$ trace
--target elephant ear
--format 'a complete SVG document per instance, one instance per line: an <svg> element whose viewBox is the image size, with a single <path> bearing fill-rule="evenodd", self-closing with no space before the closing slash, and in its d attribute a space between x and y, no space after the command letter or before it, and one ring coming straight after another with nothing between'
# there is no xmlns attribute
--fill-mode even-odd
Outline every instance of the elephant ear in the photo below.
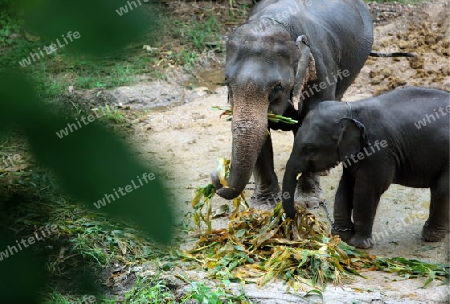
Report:
<svg viewBox="0 0 450 304"><path fill-rule="evenodd" d="M299 111L299 107L301 100L301 94L306 84L310 81L317 80L315 61L310 49L309 43L306 35L302 35L297 38L295 43L298 49L299 54L299 58L297 66L295 72L294 82L294 86L291 95L291 101L295 109Z"/></svg>
<svg viewBox="0 0 450 304"><path fill-rule="evenodd" d="M339 160L343 161L347 158L361 151L364 146L368 145L367 135L365 126L357 120L352 118L342 118L339 122L339 127L340 137L338 141L338 150Z"/></svg>

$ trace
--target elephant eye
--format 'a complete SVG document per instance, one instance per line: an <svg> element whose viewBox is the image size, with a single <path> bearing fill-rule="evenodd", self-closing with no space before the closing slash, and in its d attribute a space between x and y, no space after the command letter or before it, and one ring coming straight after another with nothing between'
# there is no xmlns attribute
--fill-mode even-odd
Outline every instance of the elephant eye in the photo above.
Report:
<svg viewBox="0 0 450 304"><path fill-rule="evenodd" d="M309 146L305 146L302 151L305 155L309 155L313 154L315 149L314 148L314 147L307 145Z"/></svg>
<svg viewBox="0 0 450 304"><path fill-rule="evenodd" d="M280 98L282 94L282 90L283 88L280 82L278 81L272 85L272 89L271 89L269 97L269 100L271 103L274 102L282 100Z"/></svg>
<svg viewBox="0 0 450 304"><path fill-rule="evenodd" d="M274 91L278 91L282 90L282 88L281 84L276 84L278 85L275 85L273 89Z"/></svg>

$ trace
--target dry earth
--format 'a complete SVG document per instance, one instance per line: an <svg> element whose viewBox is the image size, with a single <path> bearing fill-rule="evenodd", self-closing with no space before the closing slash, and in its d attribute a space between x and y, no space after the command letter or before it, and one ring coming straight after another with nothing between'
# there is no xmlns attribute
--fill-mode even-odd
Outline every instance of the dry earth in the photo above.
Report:
<svg viewBox="0 0 450 304"><path fill-rule="evenodd" d="M142 118L132 121L135 134L133 140L144 158L148 158L168 172L166 177L168 186L172 192L174 205L181 217L190 210L193 187L209 183L209 173L217 167L216 157L229 157L231 150L230 123L218 117L220 113L211 109L213 105L227 106L227 89L221 86L223 60L217 59L213 67L198 74L197 79L187 79L175 73L168 83L160 82L120 88L107 92L112 100L139 109L171 104L167 107L154 108ZM407 85L416 85L450 90L449 33L448 2L441 2L423 3L419 6L392 4L384 6L370 5L374 15L381 25L376 26L374 49L382 52L403 51L416 53L417 58L370 58L355 82L346 94L344 100L352 101L378 94L384 91ZM374 226L376 245L369 252L376 255L389 257L398 256L435 262L449 263L449 236L441 243L424 243L420 237L422 226L427 216L430 202L429 189L414 189L394 185L382 196ZM398 276L379 272L368 272L365 279L354 277L342 287L328 286L324 294L324 303L449 303L449 286L438 286L438 282L433 282L427 289L421 289L424 279L405 279ZM260 289L253 285L245 285L245 291L254 303L302 303L308 300L298 297L305 293L289 293L279 280ZM272 132L277 176L281 179L291 150L293 138L291 133ZM332 210L335 191L341 172L340 168L322 179L322 185L330 210ZM218 197L213 200L215 209L228 202ZM202 278L205 274L178 270L194 278ZM327 222L324 209L316 209L312 211ZM182 87L186 83L203 86L193 91ZM216 220L215 225L223 225L225 220ZM247 191L247 196L251 195L251 191Z"/></svg>

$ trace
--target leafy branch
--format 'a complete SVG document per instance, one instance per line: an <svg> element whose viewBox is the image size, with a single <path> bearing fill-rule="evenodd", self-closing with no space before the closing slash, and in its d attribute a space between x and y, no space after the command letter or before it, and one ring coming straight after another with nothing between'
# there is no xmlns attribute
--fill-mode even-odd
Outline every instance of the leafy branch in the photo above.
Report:
<svg viewBox="0 0 450 304"><path fill-rule="evenodd" d="M287 124L296 124L299 122L298 121L291 118L276 114L272 113L268 113L268 120L273 121L271 122L279 123L279 122ZM218 106L213 106L212 108L216 110L221 110L223 111L220 116L220 117L225 116L227 117L227 121L231 121L232 120L233 110L230 108L222 108Z"/></svg>

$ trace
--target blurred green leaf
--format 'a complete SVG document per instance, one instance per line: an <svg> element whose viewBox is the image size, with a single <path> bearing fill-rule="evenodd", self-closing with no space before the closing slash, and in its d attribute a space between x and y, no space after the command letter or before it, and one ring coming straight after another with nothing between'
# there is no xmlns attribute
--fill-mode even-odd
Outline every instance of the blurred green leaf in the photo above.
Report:
<svg viewBox="0 0 450 304"><path fill-rule="evenodd" d="M156 15L146 15L138 1L128 1L136 3L136 7L133 5L129 5L127 1L113 0L83 0L71 1L49 0L20 0L23 4L24 16L28 28L43 38L52 42L59 38L61 45L65 44L63 34L66 38L68 31L80 32L80 38L69 41L67 46L81 52L96 55L100 55L117 51L125 46L143 34L148 27L156 28L158 24ZM122 7L128 11L120 16L117 12ZM153 5L141 0L142 5Z"/></svg>
<svg viewBox="0 0 450 304"><path fill-rule="evenodd" d="M67 121L50 111L42 101L38 99L34 86L37 79L31 79L25 76L20 66L16 64L16 70L8 70L2 66L0 74L0 137L4 131L18 130L29 140L30 148L38 164L51 169L66 192L76 198L87 207L94 208L93 203L134 182L139 185L138 178L145 173L154 173L155 179L136 188L101 208L102 212L112 217L128 219L135 222L139 228L161 244L170 244L173 236L173 213L169 207L167 195L163 190L162 173L142 164L141 160L135 158L127 146L113 134L95 122L90 123L60 139L56 133L74 121ZM37 48L43 43L47 46L52 43L74 55L104 55L120 51L131 44L150 27L155 30L158 23L156 14L146 12L138 6L131 9L127 1L109 0L90 1L86 0L68 1L46 0L20 0L7 2L4 8L18 10L25 23L25 34L36 39L41 44L29 43L33 53L41 52L45 55L45 50ZM38 303L37 293L43 292L46 282L45 259L40 260L33 256L28 249L0 261L0 291L2 303ZM1 233L0 250L14 244L13 239ZM81 287L91 286L95 279L84 275L77 283ZM116 10L128 5L128 12L120 16ZM72 31L72 42L67 34ZM79 38L75 37L74 32L79 32ZM151 5L143 1L141 5Z"/></svg>
<svg viewBox="0 0 450 304"><path fill-rule="evenodd" d="M30 142L32 151L39 163L53 170L56 174L62 186L73 196L83 201L86 206L93 208L93 203L99 200L134 181L138 188L102 207L101 211L115 217L122 217L134 220L144 231L148 233L157 241L164 244L168 244L172 237L174 221L168 203L167 197L162 189L163 183L161 178L162 174L140 164L139 160L132 156L125 144L118 140L116 136L94 122L79 129L60 139L55 133L61 129L67 126L67 122L60 117L48 111L35 95L32 83L21 74L11 71L0 72L0 100L4 101L0 114L0 128L15 126L22 129ZM140 186L138 180L145 173L154 173L156 178Z"/></svg>
<svg viewBox="0 0 450 304"><path fill-rule="evenodd" d="M47 277L45 269L45 259L35 256L29 250L23 249L17 252L11 246L18 248L15 239L7 237L2 232L0 240L0 254L8 253L8 258L3 255L0 261L0 275L1 279L0 290L0 303L40 303L39 298L39 294L45 286L47 282ZM7 250L9 245L12 250Z"/></svg>

